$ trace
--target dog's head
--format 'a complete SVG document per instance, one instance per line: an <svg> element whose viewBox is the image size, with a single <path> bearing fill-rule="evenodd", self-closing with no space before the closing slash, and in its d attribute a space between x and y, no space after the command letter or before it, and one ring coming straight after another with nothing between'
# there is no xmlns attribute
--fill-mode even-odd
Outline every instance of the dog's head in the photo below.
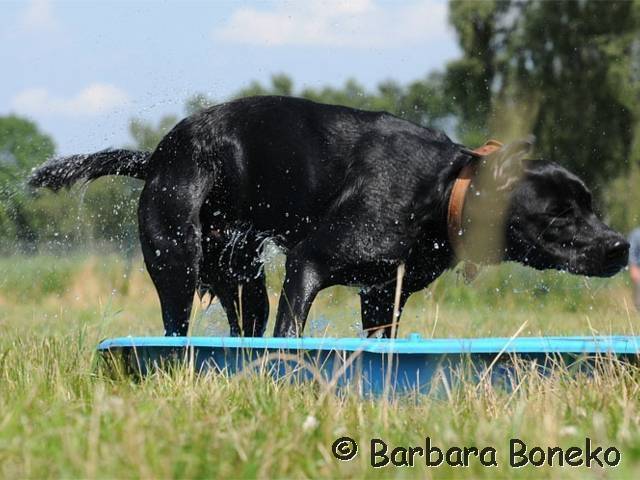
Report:
<svg viewBox="0 0 640 480"><path fill-rule="evenodd" d="M485 164L491 169L495 190L503 189L506 206L502 224L506 231L504 242L504 260L516 261L538 269L552 269L565 270L571 273L590 276L606 277L614 275L627 264L629 245L624 237L601 221L593 210L591 193L582 180L558 164L549 161L525 159L531 147L531 139L507 146L493 159L487 159Z"/></svg>

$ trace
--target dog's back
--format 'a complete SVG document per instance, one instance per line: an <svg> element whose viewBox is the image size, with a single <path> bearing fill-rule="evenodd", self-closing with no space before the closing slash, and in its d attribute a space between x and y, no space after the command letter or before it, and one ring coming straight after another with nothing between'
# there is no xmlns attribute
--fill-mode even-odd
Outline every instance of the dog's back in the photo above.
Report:
<svg viewBox="0 0 640 480"><path fill-rule="evenodd" d="M213 212L219 211L234 219L251 222L257 229L273 231L281 235L292 234L294 243L298 236L292 233L325 215L329 209L343 203L367 176L369 181L409 183L419 170L432 171L436 148L451 148L452 142L443 133L423 128L384 112L370 112L339 106L327 105L290 97L264 96L246 98L211 107L182 121L162 141L152 159L149 170L161 175L163 165L197 161L202 169L215 171L216 185L211 191L208 202ZM418 165L420 148L427 144L431 154L421 157L425 162L430 161L432 165ZM394 143L406 144L404 150L412 152L410 156L398 155ZM176 145L180 145L181 152L176 157ZM388 146L395 154L383 152Z"/></svg>

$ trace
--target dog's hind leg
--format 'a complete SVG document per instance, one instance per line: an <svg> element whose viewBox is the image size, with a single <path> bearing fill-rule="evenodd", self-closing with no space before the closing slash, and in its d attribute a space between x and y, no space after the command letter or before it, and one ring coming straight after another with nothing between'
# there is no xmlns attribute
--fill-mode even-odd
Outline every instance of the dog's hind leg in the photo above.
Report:
<svg viewBox="0 0 640 480"><path fill-rule="evenodd" d="M269 313L269 305L264 273L258 260L259 254L252 242L245 245L239 245L233 259L227 256L231 249L227 248L231 240L229 235L223 234L220 229L213 229L213 233L203 242L204 256L200 271L201 282L211 286L212 293L216 295L225 311L229 322L231 336L262 336L265 330ZM206 219L202 225L208 225Z"/></svg>
<svg viewBox="0 0 640 480"><path fill-rule="evenodd" d="M159 296L166 336L184 336L188 333L189 319L198 278L199 265L202 257L201 230L199 216L204 197L208 191L210 182L195 167L185 168L180 173L170 172L161 173L148 179L141 195L138 212L141 244L146 266Z"/></svg>
<svg viewBox="0 0 640 480"><path fill-rule="evenodd" d="M264 273L261 272L257 277L244 281L235 280L229 276L216 276L212 283L212 289L225 311L230 327L230 336L244 336L259 337L264 335L269 315L269 305Z"/></svg>
<svg viewBox="0 0 640 480"><path fill-rule="evenodd" d="M393 330L393 323L396 323L395 331L397 336L399 317L394 319L395 285L391 285L380 288L374 287L364 289L360 291L362 324L363 330L367 336L372 337L381 333L383 337L390 338ZM403 291L400 297L399 313L401 313L409 294Z"/></svg>
<svg viewBox="0 0 640 480"><path fill-rule="evenodd" d="M259 337L263 336L267 325L269 313L269 305L265 274L261 271L257 276L242 284L242 300L241 307L243 331L243 336Z"/></svg>
<svg viewBox="0 0 640 480"><path fill-rule="evenodd" d="M237 284L233 278L230 271L221 258L225 245L225 240L222 235L221 229L208 228L206 219L202 221L206 234L202 245L203 253L203 257L199 272L200 278L199 277L200 284L208 286L211 294L217 297L225 312L230 328L230 336L236 337L241 335L240 325L238 319L238 291Z"/></svg>

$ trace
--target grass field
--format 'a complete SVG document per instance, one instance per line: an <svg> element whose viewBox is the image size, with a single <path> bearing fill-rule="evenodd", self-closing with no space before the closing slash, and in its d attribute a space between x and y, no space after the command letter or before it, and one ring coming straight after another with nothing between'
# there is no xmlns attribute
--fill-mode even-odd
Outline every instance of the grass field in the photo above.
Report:
<svg viewBox="0 0 640 480"><path fill-rule="evenodd" d="M573 377L561 371L547 379L530 372L514 392L463 384L446 395L376 400L326 394L323 384L297 386L276 382L259 374L230 377L220 375L194 376L186 369L136 382L106 377L96 367L94 349L99 340L111 336L160 334L162 330L156 296L139 258L128 264L118 256L8 257L0 261L0 463L0 478L82 477L120 478L213 477L464 477L637 478L640 473L640 370L609 363L592 377ZM402 320L400 337L414 331L426 336L511 336L526 322L522 335L633 334L640 329L624 273L610 280L586 279L553 272L541 273L511 265L486 269L474 283L466 286L453 271L410 300ZM486 468L472 460L469 467L427 468L420 458L414 467L372 469L367 447L372 437L382 438L391 446L421 446L428 435L443 450L453 446L495 447L499 467ZM617 468L529 467L513 469L508 466L509 439L516 436L531 446L583 447L587 436L598 446L617 448L623 454ZM306 333L315 336L357 336L359 308L354 289L336 288L324 291L314 305ZM225 334L227 324L217 303L206 310L199 305L194 315L192 334ZM351 462L339 462L331 456L332 441L347 434L360 444L360 454ZM277 258L269 268L273 307L276 303L281 269Z"/></svg>

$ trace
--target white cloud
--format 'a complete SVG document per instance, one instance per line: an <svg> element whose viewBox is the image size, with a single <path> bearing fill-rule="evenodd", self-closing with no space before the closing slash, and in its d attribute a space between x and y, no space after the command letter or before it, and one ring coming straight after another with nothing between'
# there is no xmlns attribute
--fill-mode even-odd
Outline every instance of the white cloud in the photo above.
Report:
<svg viewBox="0 0 640 480"><path fill-rule="evenodd" d="M214 38L232 43L266 46L327 46L365 48L405 47L448 38L447 4L440 0L415 0L408 2L377 2L373 0L309 0L304 2L278 3L269 10L246 7L237 9L225 25L213 32Z"/></svg>
<svg viewBox="0 0 640 480"><path fill-rule="evenodd" d="M46 88L32 88L21 91L11 100L11 107L21 113L39 115L89 116L103 114L125 105L129 100L127 93L115 86L101 83L95 83L83 89L75 95L67 98L53 95Z"/></svg>
<svg viewBox="0 0 640 480"><path fill-rule="evenodd" d="M26 30L35 31L52 31L57 29L58 23L54 15L51 0L31 0L24 11L22 18L22 25Z"/></svg>

